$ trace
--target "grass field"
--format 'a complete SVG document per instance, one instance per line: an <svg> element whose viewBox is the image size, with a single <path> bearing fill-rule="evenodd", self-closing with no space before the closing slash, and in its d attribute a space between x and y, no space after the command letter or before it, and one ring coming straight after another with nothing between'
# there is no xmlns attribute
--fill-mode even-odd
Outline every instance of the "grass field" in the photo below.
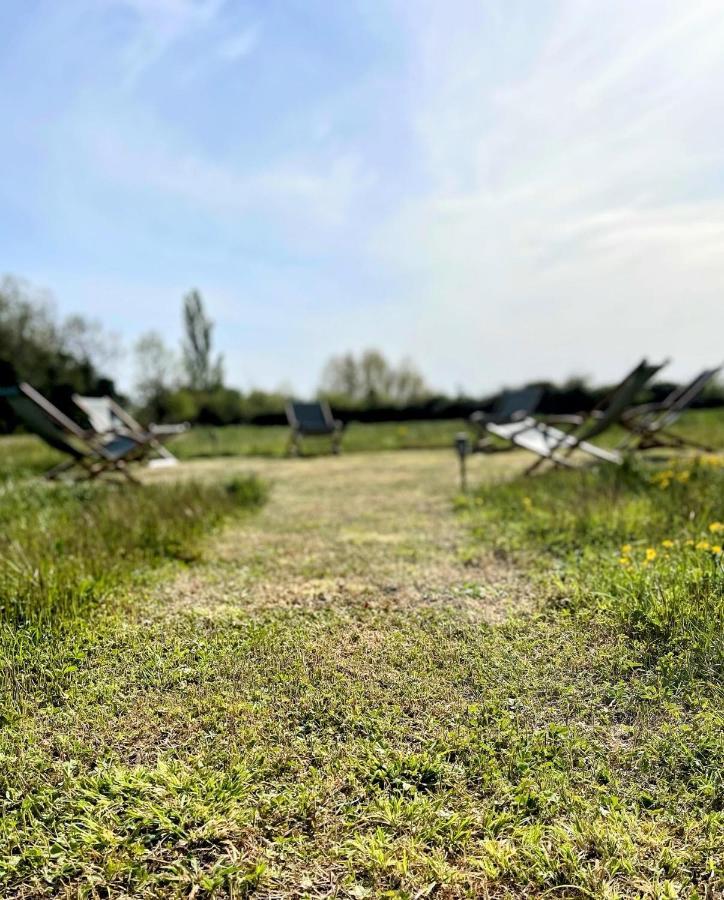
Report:
<svg viewBox="0 0 724 900"><path fill-rule="evenodd" d="M289 432L287 427L239 425L220 427L195 427L185 434L173 439L169 447L182 460L239 456L281 458L286 455ZM342 446L344 452L366 452L403 449L430 449L451 447L456 434L467 429L472 439L473 432L464 420L439 420L363 424L351 422L345 431ZM7 478L41 473L59 461L61 456L32 435L14 435L0 438L0 482ZM689 411L683 418L681 428L692 440L724 447L724 413L720 410ZM304 441L304 455L312 456L329 454L330 440L323 438L309 438ZM614 428L600 438L603 445L615 445L623 436L623 432Z"/></svg>
<svg viewBox="0 0 724 900"><path fill-rule="evenodd" d="M138 493L101 486L70 488L8 480L2 508L2 682L0 886L7 897L683 897L714 898L724 893L724 569L724 458L688 459L520 479L528 459L518 452L470 459L471 494L455 498L457 473L447 425L444 450L387 451L293 460L253 458L194 459L175 470L152 471ZM721 446L722 414L692 415L683 428ZM6 475L23 469L19 453Z"/></svg>
<svg viewBox="0 0 724 900"><path fill-rule="evenodd" d="M195 427L184 435L174 438L170 446L174 453L182 460L239 456L282 458L286 453L290 429L279 426L264 427L247 425L221 427ZM367 424L351 423L346 430L342 444L344 452L350 452L451 447L456 432L465 427L465 422L454 420ZM59 461L61 456L32 435L14 435L9 437L0 437L0 481L7 477L24 476L41 473ZM312 456L330 453L329 438L308 438L304 440L303 454Z"/></svg>

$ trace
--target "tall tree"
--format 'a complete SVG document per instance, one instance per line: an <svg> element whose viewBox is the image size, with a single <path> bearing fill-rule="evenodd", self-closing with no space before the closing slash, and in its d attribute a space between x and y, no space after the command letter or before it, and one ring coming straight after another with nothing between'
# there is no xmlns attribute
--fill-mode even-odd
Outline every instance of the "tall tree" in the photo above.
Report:
<svg viewBox="0 0 724 900"><path fill-rule="evenodd" d="M153 407L157 405L160 397L176 389L178 385L178 364L176 355L165 344L161 336L157 332L151 331L142 335L137 341L134 347L135 363L135 393L140 404Z"/></svg>
<svg viewBox="0 0 724 900"><path fill-rule="evenodd" d="M70 395L74 390L82 393L113 392L110 380L101 376L100 371L113 357L117 344L117 339L103 331L100 325L81 316L72 316L63 320L57 317L49 293L38 290L22 280L8 276L0 280L0 383L9 383L16 380L25 380L56 401L63 395Z"/></svg>
<svg viewBox="0 0 724 900"><path fill-rule="evenodd" d="M409 360L404 360L397 366L391 364L378 350L370 349L363 352L357 357L350 353L332 357L327 363L322 374L320 392L343 403L363 404L367 406L390 403L402 405L419 401L430 394L422 376Z"/></svg>
<svg viewBox="0 0 724 900"><path fill-rule="evenodd" d="M185 336L183 347L183 361L188 387L194 390L211 390L220 386L223 381L223 361L220 355L212 362L212 342L213 322L206 316L201 295L197 290L192 290L183 298L183 317Z"/></svg>

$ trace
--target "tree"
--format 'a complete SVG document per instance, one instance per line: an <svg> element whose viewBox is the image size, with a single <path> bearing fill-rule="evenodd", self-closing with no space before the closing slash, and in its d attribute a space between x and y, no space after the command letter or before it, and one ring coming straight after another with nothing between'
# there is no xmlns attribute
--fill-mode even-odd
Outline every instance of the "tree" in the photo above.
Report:
<svg viewBox="0 0 724 900"><path fill-rule="evenodd" d="M324 368L321 376L320 391L325 394L334 395L349 398L358 398L360 393L359 375L357 363L352 353L346 353L329 359Z"/></svg>
<svg viewBox="0 0 724 900"><path fill-rule="evenodd" d="M185 333L183 348L183 362L188 387L197 391L212 390L221 386L223 381L222 356L217 357L216 361L212 363L212 341L213 323L205 314L200 293L196 290L192 290L183 299L183 318Z"/></svg>
<svg viewBox="0 0 724 900"><path fill-rule="evenodd" d="M59 330L61 342L67 352L78 359L87 360L103 360L107 363L117 361L122 354L119 338L116 334L106 332L100 322L75 314L69 316L62 322Z"/></svg>
<svg viewBox="0 0 724 900"><path fill-rule="evenodd" d="M430 392L421 374L417 369L412 361L408 359L404 359L394 374L392 393L397 403L405 405L419 401L429 396Z"/></svg>
<svg viewBox="0 0 724 900"><path fill-rule="evenodd" d="M163 404L163 397L178 386L178 362L176 356L165 344L161 336L156 332L151 331L142 335L134 345L135 367L135 390L139 404L147 409L155 418Z"/></svg>
<svg viewBox="0 0 724 900"><path fill-rule="evenodd" d="M350 353L332 357L325 366L321 378L320 393L341 403L360 404L371 406L385 404L406 405L423 399L430 394L422 376L410 360L404 360L397 366L390 364L381 352L370 348L356 357Z"/></svg>
<svg viewBox="0 0 724 900"><path fill-rule="evenodd" d="M105 334L99 325L80 316L59 320L54 310L50 295L21 280L8 276L0 280L0 383L6 384L22 380L29 382L52 401L72 414L75 409L70 399L74 392L85 394L107 393L113 395L115 391L112 380L101 375L100 367L108 362L115 339ZM15 420L3 411L4 427L12 427Z"/></svg>

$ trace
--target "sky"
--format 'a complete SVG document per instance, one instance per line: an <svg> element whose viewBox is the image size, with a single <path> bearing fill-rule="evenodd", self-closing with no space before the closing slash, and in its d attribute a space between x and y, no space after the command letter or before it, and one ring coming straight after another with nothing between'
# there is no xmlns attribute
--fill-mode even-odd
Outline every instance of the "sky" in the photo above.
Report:
<svg viewBox="0 0 724 900"><path fill-rule="evenodd" d="M597 382L615 382L643 356L673 359L668 376L682 379L724 358L724 10L718 0L209 0L1 0L0 15L0 269L51 291L60 314L82 313L102 321L128 351L111 368L123 387L133 382L130 348L141 334L156 329L173 345L180 339L180 298L192 287L202 291L231 385L313 393L329 355L376 346L394 360L411 357L435 389L481 394L534 379L587 375Z"/></svg>

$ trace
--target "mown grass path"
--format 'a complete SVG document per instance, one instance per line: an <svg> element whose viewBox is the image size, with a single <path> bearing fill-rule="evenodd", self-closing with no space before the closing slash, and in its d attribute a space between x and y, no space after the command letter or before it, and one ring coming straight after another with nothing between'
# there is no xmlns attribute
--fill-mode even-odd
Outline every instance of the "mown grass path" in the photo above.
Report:
<svg viewBox="0 0 724 900"><path fill-rule="evenodd" d="M226 530L209 544L206 563L186 572L151 603L162 616L182 611L207 616L249 614L262 609L298 608L317 609L362 606L385 609L426 606L457 608L462 615L489 622L499 621L513 609L520 611L530 600L524 584L511 567L473 548L468 531L454 512L452 500L457 488L456 461L451 451L410 451L285 460L256 460L248 463L208 462L184 466L184 473L198 478L216 477L234 467L255 473L272 485L270 499L260 514ZM471 461L474 472L491 478L511 469L511 457ZM179 477L170 469L168 477Z"/></svg>

